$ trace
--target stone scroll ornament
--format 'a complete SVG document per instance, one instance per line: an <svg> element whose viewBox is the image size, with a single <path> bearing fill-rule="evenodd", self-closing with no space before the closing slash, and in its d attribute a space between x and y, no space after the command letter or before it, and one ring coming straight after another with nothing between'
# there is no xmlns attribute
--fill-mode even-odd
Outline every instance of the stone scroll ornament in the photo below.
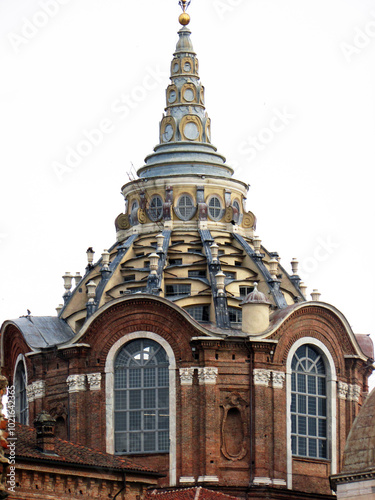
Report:
<svg viewBox="0 0 375 500"><path fill-rule="evenodd" d="M141 224L145 224L147 221L146 213L144 209L140 208L139 207L137 215L139 223Z"/></svg>
<svg viewBox="0 0 375 500"><path fill-rule="evenodd" d="M244 214L242 223L245 228L251 228L255 229L256 227L256 219L255 215L251 212L248 212Z"/></svg>
<svg viewBox="0 0 375 500"><path fill-rule="evenodd" d="M115 223L115 225L117 230L126 230L130 228L130 223L129 218L127 214L121 214L116 218Z"/></svg>
<svg viewBox="0 0 375 500"><path fill-rule="evenodd" d="M221 440L222 442L221 451L225 458L231 461L237 461L243 459L247 453L246 438L246 408L249 404L237 393L232 393L227 396L223 404L221 405L223 409L223 418L221 428Z"/></svg>

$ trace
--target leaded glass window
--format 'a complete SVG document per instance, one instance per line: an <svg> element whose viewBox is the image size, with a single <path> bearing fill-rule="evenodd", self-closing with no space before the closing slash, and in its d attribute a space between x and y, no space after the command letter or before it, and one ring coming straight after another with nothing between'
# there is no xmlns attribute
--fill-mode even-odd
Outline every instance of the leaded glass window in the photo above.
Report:
<svg viewBox="0 0 375 500"><path fill-rule="evenodd" d="M201 305L202 306L197 305L199 306L195 306L187 307L186 309L189 314L196 320L200 322L208 322L209 320L209 306L207 306Z"/></svg>
<svg viewBox="0 0 375 500"><path fill-rule="evenodd" d="M220 199L216 196L212 196L209 200L208 205L208 211L211 219L215 221L219 221L223 216L224 215L224 211L222 207L222 203Z"/></svg>
<svg viewBox="0 0 375 500"><path fill-rule="evenodd" d="M189 195L182 195L178 200L176 208L176 212L179 218L186 221L191 219L193 216L195 212L195 208L193 200Z"/></svg>
<svg viewBox="0 0 375 500"><path fill-rule="evenodd" d="M324 362L321 353L310 345L302 345L296 352L292 359L291 390L291 426L292 454L296 456L325 459L328 458L327 441L327 407L326 372Z"/></svg>
<svg viewBox="0 0 375 500"><path fill-rule="evenodd" d="M27 382L26 381L26 375L24 366L23 362L19 362L17 366L15 377L15 413L16 421L22 424L28 424L28 405L26 389Z"/></svg>
<svg viewBox="0 0 375 500"><path fill-rule="evenodd" d="M169 361L165 350L155 341L147 339L137 339L125 345L118 354L115 360L115 384L114 388L115 408L115 452L119 454L163 452L169 452Z"/></svg>
<svg viewBox="0 0 375 500"><path fill-rule="evenodd" d="M238 308L230 307L228 307L229 320L232 325L240 325L242 322L242 310Z"/></svg>
<svg viewBox="0 0 375 500"><path fill-rule="evenodd" d="M161 219L163 208L163 202L162 198L158 195L154 195L151 199L148 211L149 218L153 221L157 221Z"/></svg>

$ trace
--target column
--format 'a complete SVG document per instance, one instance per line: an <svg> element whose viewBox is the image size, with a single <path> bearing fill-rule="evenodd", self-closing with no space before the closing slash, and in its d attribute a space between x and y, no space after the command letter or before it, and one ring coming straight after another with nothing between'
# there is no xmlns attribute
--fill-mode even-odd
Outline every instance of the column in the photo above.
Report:
<svg viewBox="0 0 375 500"><path fill-rule="evenodd" d="M86 375L76 374L74 375L69 375L67 379L69 398L69 428L70 432L69 441L78 442L85 445L84 437L83 433L85 425L84 424L84 419L87 414L87 408L85 408L85 399L86 383L85 385Z"/></svg>
<svg viewBox="0 0 375 500"><path fill-rule="evenodd" d="M186 368L180 368L179 371L181 390L181 408L180 419L181 425L179 445L180 467L179 476L179 484L185 484L194 483L195 479L193 473L193 463L194 457L193 448L194 444L193 427L193 415L195 407L195 402L193 399L193 385L194 367L190 367Z"/></svg>

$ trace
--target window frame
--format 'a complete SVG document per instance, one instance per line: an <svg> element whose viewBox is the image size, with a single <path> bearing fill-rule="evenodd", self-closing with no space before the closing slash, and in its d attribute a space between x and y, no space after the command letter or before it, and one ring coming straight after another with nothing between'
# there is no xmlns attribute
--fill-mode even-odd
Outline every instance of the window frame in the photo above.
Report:
<svg viewBox="0 0 375 500"><path fill-rule="evenodd" d="M156 194L151 197L148 208L147 212L149 217L152 222L156 222L160 221L163 215L163 206L164 202L162 198L159 194ZM157 205L157 201L161 202L161 205ZM156 206L152 206L153 202L156 202ZM154 215L153 213L154 210Z"/></svg>
<svg viewBox="0 0 375 500"><path fill-rule="evenodd" d="M114 364L116 356L123 346L133 340L141 338L145 338L153 340L161 345L166 352L169 360L169 413L170 417L169 428L169 438L170 442L169 457L169 468L170 486L174 486L177 484L176 471L177 458L176 449L176 378L175 374L176 370L176 362L173 350L167 341L156 333L143 331L138 331L123 336L113 344L108 353L105 366L106 416L106 451L110 454L114 455Z"/></svg>
<svg viewBox="0 0 375 500"><path fill-rule="evenodd" d="M183 221L188 221L192 219L195 215L196 211L196 205L194 201L194 199L190 194L186 193L182 193L178 198L175 205L174 210L178 218ZM192 210L190 215L188 216L184 216L182 215L180 209L180 205L179 207L181 200L186 197L192 202L192 207L191 205ZM184 206L183 208L185 209L188 207Z"/></svg>
<svg viewBox="0 0 375 500"><path fill-rule="evenodd" d="M314 337L307 336L299 339L293 344L288 354L286 364L286 411L287 415L286 422L286 428L287 441L286 445L287 457L287 488L292 490L292 482L293 476L292 472L293 460L322 461L331 462L331 474L336 474L337 470L337 391L336 387L337 383L337 377L336 370L333 358L327 346ZM292 456L291 421L291 392L292 360L296 352L301 345L310 345L319 352L322 357L325 366L326 376L327 408L327 459L319 459L304 457Z"/></svg>
<svg viewBox="0 0 375 500"><path fill-rule="evenodd" d="M13 381L15 389L15 414L16 421L23 424L28 425L29 421L29 409L28 398L27 394L28 380L26 362L24 357L21 353L17 358L13 374ZM24 387L22 393L24 396L25 406L21 408L19 407L20 403L17 397L17 373L19 369L23 371L23 383Z"/></svg>
<svg viewBox="0 0 375 500"><path fill-rule="evenodd" d="M211 220L215 222L219 222L224 216L225 211L224 204L222 199L219 195L215 194L211 194L207 199L208 215ZM213 199L217 199L219 201L220 205L220 209L217 207L211 207L210 204ZM219 215L218 217L214 217L211 212L211 209L216 210L220 210Z"/></svg>

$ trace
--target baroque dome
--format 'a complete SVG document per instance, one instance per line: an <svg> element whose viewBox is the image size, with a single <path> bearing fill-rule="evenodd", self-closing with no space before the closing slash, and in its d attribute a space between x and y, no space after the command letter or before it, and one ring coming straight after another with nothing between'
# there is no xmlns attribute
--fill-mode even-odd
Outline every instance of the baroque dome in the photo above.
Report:
<svg viewBox="0 0 375 500"><path fill-rule="evenodd" d="M166 298L185 310L197 321L215 329L225 329L227 334L232 330L241 331L242 313L241 304L258 283L259 291L271 305L273 310L279 310L305 300L298 275L290 276L280 264L278 253L265 250L256 234L256 216L246 208L248 185L233 177L233 170L211 142L211 122L205 108L205 90L199 77L199 64L191 39L191 31L184 25L178 32L178 40L171 64L170 83L166 90L166 107L160 123L159 143L145 159L145 165L138 170L138 177L122 187L126 210L115 219L117 242L94 264L92 248L88 249L89 263L82 278L78 272L75 277L75 286L72 290L73 276L68 273L64 276L64 305L58 308L58 314L76 334L92 314L111 301L127 295L144 293Z"/></svg>

